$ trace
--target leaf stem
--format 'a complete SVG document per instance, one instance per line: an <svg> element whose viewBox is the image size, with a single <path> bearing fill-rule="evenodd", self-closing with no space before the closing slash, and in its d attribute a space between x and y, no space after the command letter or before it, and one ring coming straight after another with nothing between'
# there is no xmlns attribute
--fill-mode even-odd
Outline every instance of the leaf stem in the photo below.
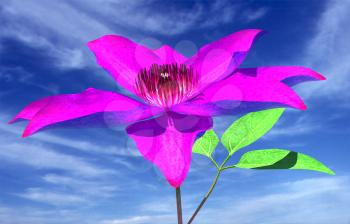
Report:
<svg viewBox="0 0 350 224"><path fill-rule="evenodd" d="M224 166L227 162L228 160L232 155L233 154L229 154L222 163L219 168L220 171L221 169L221 172Z"/></svg>
<svg viewBox="0 0 350 224"><path fill-rule="evenodd" d="M217 183L219 177L222 171L227 169L230 168L231 168L231 166L225 167L224 166L228 160L232 155L233 154L229 154L225 159L220 166L220 168L217 164L212 158L212 160L216 166L218 170L218 171L212 184L210 188L195 211L191 217L187 224L191 224L196 216L207 200L211 194L215 187ZM233 165L232 168L234 167Z"/></svg>
<svg viewBox="0 0 350 224"><path fill-rule="evenodd" d="M177 210L178 224L183 224L182 211L181 198L181 194L180 187L176 188L176 196Z"/></svg>
<svg viewBox="0 0 350 224"><path fill-rule="evenodd" d="M234 165L230 165L232 166L228 166L221 168L222 171L228 169L237 167Z"/></svg>
<svg viewBox="0 0 350 224"><path fill-rule="evenodd" d="M198 213L209 197L214 189L215 186L221 173L221 171L219 168L216 176L209 190L206 194L192 216L191 217L187 224L191 224Z"/></svg>
<svg viewBox="0 0 350 224"><path fill-rule="evenodd" d="M218 170L219 168L219 167L215 160L210 156L209 158L213 163L216 167Z"/></svg>

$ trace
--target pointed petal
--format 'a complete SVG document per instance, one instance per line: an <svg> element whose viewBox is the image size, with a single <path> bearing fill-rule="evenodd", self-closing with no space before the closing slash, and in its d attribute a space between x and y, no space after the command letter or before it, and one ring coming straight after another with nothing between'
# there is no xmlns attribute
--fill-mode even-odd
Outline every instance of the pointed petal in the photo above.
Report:
<svg viewBox="0 0 350 224"><path fill-rule="evenodd" d="M271 108L280 107L290 107L305 110L306 106L302 100L284 81L296 77L300 74L309 78L302 81L313 80L321 80L325 78L312 70L301 67L266 67L260 68L238 69L233 75L210 86L206 89L198 96L190 101L178 105L171 109L177 112L187 114L195 114L205 116L212 116L226 114L233 114L242 113Z"/></svg>
<svg viewBox="0 0 350 224"><path fill-rule="evenodd" d="M21 118L30 120L23 134L24 138L36 132L40 129L49 125L69 120L76 119L101 112L115 112L120 117L116 117L117 122L123 123L134 122L135 120L142 119L153 116L155 112L149 107L128 97L116 93L90 88L81 93L75 94L68 94L52 96L35 102L23 109L11 122Z"/></svg>
<svg viewBox="0 0 350 224"><path fill-rule="evenodd" d="M246 69L242 69L245 73L249 73L256 76L272 79L283 82L289 86L292 86L301 83L301 82L310 81L325 80L326 78L320 74L308 68L300 66L271 66L269 67L260 67L253 69L250 68Z"/></svg>
<svg viewBox="0 0 350 224"><path fill-rule="evenodd" d="M30 120L34 117L37 112L39 111L49 103L52 97L49 96L49 97L44 98L33 102L28 105L9 122L7 123L11 124L21 119Z"/></svg>
<svg viewBox="0 0 350 224"><path fill-rule="evenodd" d="M155 50L154 51L155 54L161 59L164 64L170 64L175 63L180 64L184 63L187 59L187 58L169 46L167 45L163 45L163 46Z"/></svg>
<svg viewBox="0 0 350 224"><path fill-rule="evenodd" d="M196 137L197 133L212 128L212 119L209 117L196 116L190 115L183 115L172 113L168 113L153 119L138 122L129 126L127 132L131 138L135 141L138 148L142 155L148 160L158 166L163 173L170 184L175 188L179 187L186 177L189 170L191 160L192 146Z"/></svg>
<svg viewBox="0 0 350 224"><path fill-rule="evenodd" d="M242 63L255 40L263 33L262 30L254 29L250 29L237 32L227 36L219 40L204 46L200 49L196 55L186 62L187 65L192 65L195 71L196 71L201 75L200 82L200 89L204 88L209 84L220 80L224 78L230 74Z"/></svg>
<svg viewBox="0 0 350 224"><path fill-rule="evenodd" d="M135 79L137 75L141 68L148 68L154 63L158 64L162 62L157 55L153 53L153 51L126 38L120 36L114 35L107 35L95 40L88 43L88 46L92 52L96 55L96 57L98 64L108 71L111 74L118 84L130 91L134 93L134 87Z"/></svg>

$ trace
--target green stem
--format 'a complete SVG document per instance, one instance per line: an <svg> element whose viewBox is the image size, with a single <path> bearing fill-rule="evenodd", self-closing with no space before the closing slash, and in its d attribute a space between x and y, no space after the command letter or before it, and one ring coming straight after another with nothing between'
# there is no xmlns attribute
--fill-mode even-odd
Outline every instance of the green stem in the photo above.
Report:
<svg viewBox="0 0 350 224"><path fill-rule="evenodd" d="M181 198L181 194L180 187L176 188L176 196L177 210L178 224L183 224L182 211Z"/></svg>
<svg viewBox="0 0 350 224"><path fill-rule="evenodd" d="M216 176L210 188L195 211L191 217L187 224L191 224L196 216L207 200L211 194L215 187L217 183L219 177L222 171L229 168L231 166L225 167L224 166L228 160L228 159L233 155L229 154L219 167L216 162L212 159L212 161L214 161L218 171Z"/></svg>
<svg viewBox="0 0 350 224"><path fill-rule="evenodd" d="M219 169L222 170L222 169L227 162L228 160L232 155L233 154L229 154L225 159L222 164L221 164Z"/></svg>
<svg viewBox="0 0 350 224"><path fill-rule="evenodd" d="M202 200L201 202L188 222L188 224L191 224L196 216L211 194L214 189L214 188L221 173L221 170L218 170L218 172L209 190L205 196Z"/></svg>
<svg viewBox="0 0 350 224"><path fill-rule="evenodd" d="M210 156L209 158L216 167L218 170L219 168L219 167L215 160Z"/></svg>
<svg viewBox="0 0 350 224"><path fill-rule="evenodd" d="M230 165L232 166L228 166L224 167L221 169L222 171L228 169L237 167L234 165Z"/></svg>

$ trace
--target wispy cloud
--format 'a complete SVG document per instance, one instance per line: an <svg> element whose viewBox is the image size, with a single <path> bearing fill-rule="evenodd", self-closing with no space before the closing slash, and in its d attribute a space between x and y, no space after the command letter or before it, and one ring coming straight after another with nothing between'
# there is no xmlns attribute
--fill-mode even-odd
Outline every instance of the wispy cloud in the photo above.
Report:
<svg viewBox="0 0 350 224"><path fill-rule="evenodd" d="M233 201L232 205L224 207L220 206L220 209L213 209L207 212L204 217L200 217L200 221L208 223L214 223L216 218L220 217L221 223L225 224L231 223L231 220L235 220L235 223L241 224L260 223L265 224L290 223L297 224L310 223L327 224L332 222L346 224L350 219L350 215L346 212L350 199L349 191L350 187L349 177L340 177L315 178L286 182L276 185L269 186L274 193L265 193L261 194L256 191L252 197L238 197L233 198L225 197L220 200L222 204Z"/></svg>
<svg viewBox="0 0 350 224"><path fill-rule="evenodd" d="M63 193L57 193L50 191L45 190L38 188L28 188L25 193L19 194L17 195L19 196L28 199L40 202L49 203L47 204L55 205L59 206L64 205L74 206L78 204L86 203L87 201L86 199L78 195Z"/></svg>
<svg viewBox="0 0 350 224"><path fill-rule="evenodd" d="M92 164L79 157L71 155L60 153L42 146L38 145L34 145L27 142L27 144L13 143L3 143L0 152L0 160L11 162L15 164L20 164L29 166L33 167L37 169L55 169L74 173L74 174L86 176L96 176L110 174L115 173L115 172L106 168L102 168Z"/></svg>
<svg viewBox="0 0 350 224"><path fill-rule="evenodd" d="M222 0L215 0L217 1L212 1L210 6L206 9L203 7L198 8L201 9L196 22L199 24L197 26L196 23L192 24L193 27L197 27L208 28L229 23L237 16L237 12L239 11L239 5L232 4L230 1Z"/></svg>
<svg viewBox="0 0 350 224"><path fill-rule="evenodd" d="M0 161L5 162L13 167L26 166L35 171L40 171L32 179L42 184L41 187L31 187L30 182L26 187L18 192L11 192L11 194L30 200L61 207L70 206L76 204L92 205L102 200L108 199L116 196L119 190L129 188L131 183L136 189L139 184L136 180L129 180L127 176L123 178L119 177L117 182L115 177L119 174L118 168L126 165L113 161L113 157L123 155L123 158L140 157L127 151L132 149L138 150L129 144L114 147L104 146L99 140L93 144L86 140L66 138L46 133L39 134L29 139L23 139L20 137L21 131L15 126L10 126L5 124L8 116L3 114L0 122L6 125L0 125L0 140L2 144L0 150ZM131 161L127 165L126 169L138 167L138 172L143 172L146 170L140 170L140 163L136 164ZM79 155L69 154L69 150L58 151L62 148L71 149L76 149ZM105 155L103 164L96 156ZM118 147L125 150L120 151Z"/></svg>
<svg viewBox="0 0 350 224"><path fill-rule="evenodd" d="M84 140L76 136L74 138L67 136L62 137L51 133L42 132L34 135L30 138L32 143L36 143L40 144L47 143L61 146L69 148L73 148L77 150L86 152L90 153L94 153L112 155L132 157L140 157L141 155L138 151L135 145L133 145L131 141L126 140L123 144L104 144L103 141L93 142L86 140ZM20 139L22 132L19 128L15 126L5 125L0 125L0 131L7 134ZM10 120L10 116L2 113L2 118L0 122L4 124L9 120Z"/></svg>
<svg viewBox="0 0 350 224"><path fill-rule="evenodd" d="M73 174L82 175L88 177L93 177L115 173L115 171L95 165L78 156L66 154L52 149L52 147L46 144L48 142L60 145L71 146L84 144L77 141L65 142L65 139L53 136L47 136L48 140L46 141L39 138L39 141L31 141L27 139L21 139L19 130L14 127L7 126L5 121L1 119L1 123L6 125L0 125L0 130L2 133L0 140L2 143L0 153L0 160L7 161L12 163L30 166L36 169L55 169L65 171ZM6 115L1 118L7 118Z"/></svg>
<svg viewBox="0 0 350 224"><path fill-rule="evenodd" d="M53 57L57 59L57 66L63 68L75 68L83 66L86 59L81 52L86 48L86 42L99 36L110 32L111 30L92 18L79 11L62 1L58 2L54 1L47 1L39 3L31 0L25 2L13 0L4 5L1 12L4 23L0 37L3 38L15 38L26 43L30 46L40 48L44 50Z"/></svg>
<svg viewBox="0 0 350 224"><path fill-rule="evenodd" d="M311 115L302 115L298 117L293 118L295 120L289 119L287 123L285 119L283 121L285 122L280 122L275 125L263 138L267 139L274 138L282 136L293 136L302 135L313 132L321 127L321 124L314 122L310 116Z"/></svg>
<svg viewBox="0 0 350 224"><path fill-rule="evenodd" d="M277 184L265 184L265 187L252 193L251 196L242 196L235 194L225 194L225 197L221 197L214 200L221 207L217 208L209 203L214 201L209 199L206 209L202 211L197 218L197 222L202 223L216 223L220 217L220 223L227 224L234 220L239 224L245 224L260 223L265 224L290 223L297 224L310 223L327 224L334 221L340 224L346 224L350 219L347 209L350 199L349 191L350 187L349 177L345 176L340 176L336 177L328 177L312 178L281 182ZM69 223L75 220L81 223L120 224L134 224L153 223L158 224L173 223L176 217L170 207L166 202L164 208L161 213L154 208L147 209L140 213L142 215L120 218L105 219L100 222L93 218L89 222L87 218L77 216L78 214L71 210L40 211L33 208L24 209L20 208L15 210L5 206L0 206L0 219L3 223L7 224L6 220L12 220L16 223L20 223L20 218L27 223L59 223L55 217L65 214L70 221L60 219L60 222ZM59 196L59 194L50 193L36 189L31 189L27 191L27 195L40 201L45 200ZM71 199L73 204L81 200L72 195ZM10 219L10 214L22 214L14 219ZM66 203L65 199L57 199L63 203Z"/></svg>
<svg viewBox="0 0 350 224"><path fill-rule="evenodd" d="M24 140L20 138L21 132L17 126L5 126L7 119L1 120L0 131L0 162L10 166L1 171L8 175L8 168L24 167L34 173L30 179L12 188L12 176L6 177L5 182L11 192L2 191L3 202L11 201L13 196L18 204L13 206L0 204L0 223L5 224L60 224L64 223L101 224L116 224L173 223L176 218L173 190L169 195L160 190L160 186L168 186L165 180L157 182L153 180L158 176L164 178L160 173L153 175L151 185L146 181L140 184L146 177L139 172L154 172L154 167L149 163L144 166L136 160L143 160L132 141L120 142L117 136L105 141L106 136L92 134L97 141L90 141L87 136L67 135L62 132L42 132ZM147 36L167 39L180 37L187 32L209 33L222 31L218 27L227 25L231 26L235 20L247 24L263 18L270 12L268 8L247 9L231 1L194 1L183 10L181 4L160 3L162 1L102 1L88 0L60 1L10 0L0 6L0 13L2 24L0 39L13 39L18 40L54 59L54 69L75 69L96 64L86 47L86 42L105 34L112 33L124 35L137 41ZM325 224L332 223L347 224L350 219L347 211L350 200L349 192L350 186L349 177L316 178L282 182L274 184L261 183L249 196L246 190L238 189L233 193L231 187L222 192L225 198L214 194L198 217L198 223L231 223L233 219L238 224L250 224L254 223L269 224L287 223L300 224ZM335 85L347 88L345 71L349 71L347 49L349 45L346 37L350 36L347 24L349 3L340 1L330 1L315 31L315 35L306 51L304 59L311 67L329 77L324 86L334 83L328 87L317 87L319 92L339 93ZM211 175L203 169L192 169L190 174L197 179L184 183L184 213L192 212L204 191L198 191L204 185L210 185ZM300 117L289 127L278 126L269 133L270 137L292 134L303 134L315 131L315 122L308 122L306 118ZM19 67L0 68L0 79L6 83L18 80L29 84L33 75ZM235 118L224 118L217 120L215 128L222 132ZM118 176L113 174L123 172L119 168L129 169L135 174L128 176L131 172ZM195 197L185 192L190 188L195 191ZM57 88L48 88L46 90L56 94ZM119 214L114 211L129 210L127 214ZM156 193L153 202L148 190ZM239 175L253 174L237 170ZM235 182L245 178L230 178ZM111 156L122 156L112 160ZM138 195L133 189L140 190ZM210 169L206 162L205 169ZM134 204L127 208L127 203ZM42 89L47 86L36 86ZM2 91L1 95L9 94ZM15 174L22 178L20 173ZM198 162L197 167L202 167ZM1 114L3 118L8 116Z"/></svg>
<svg viewBox="0 0 350 224"><path fill-rule="evenodd" d="M267 7L260 7L262 8L252 9L248 9L243 12L240 17L243 22L249 23L257 20L260 19L265 16L268 12L269 11Z"/></svg>
<svg viewBox="0 0 350 224"><path fill-rule="evenodd" d="M348 22L350 19L350 14L348 13L350 9L350 0L337 0L328 2L325 10L317 21L315 33L306 47L305 57L301 59L310 67L325 75L328 81L315 83L306 89L301 90L302 93L308 96L317 95L317 96L322 95L345 100L348 100L350 96L348 89L350 88L350 83L348 80L350 73L350 53L348 49L350 49L350 26L348 26Z"/></svg>
<svg viewBox="0 0 350 224"><path fill-rule="evenodd" d="M59 87L55 84L48 84L44 85L37 82L33 81L34 75L19 65L18 65L14 67L0 66L0 82L1 82L7 85L11 85L15 84L17 85L22 83L29 86L33 86L46 91L49 93L53 94L57 94L58 92ZM9 91L13 92L18 91L18 89L12 89Z"/></svg>
<svg viewBox="0 0 350 224"><path fill-rule="evenodd" d="M105 198L112 197L115 192L120 188L114 183L108 183L108 180L104 180L103 178L99 178L99 180L95 179L85 179L82 177L72 176L66 175L48 174L42 177L44 181L51 184L60 186L64 189L77 194L82 195L89 197L94 197L98 196L98 198Z"/></svg>
<svg viewBox="0 0 350 224"><path fill-rule="evenodd" d="M80 216L76 211L77 210L57 209L38 208L34 207L7 206L0 203L0 222L3 224L17 224L21 223L32 224L54 224L71 223L75 223L94 224L98 222L92 218L89 220L84 220L84 216Z"/></svg>
<svg viewBox="0 0 350 224"><path fill-rule="evenodd" d="M117 1L105 1L98 3L92 0L56 1L49 1L41 2L30 0L24 2L19 0L11 0L3 6L0 15L5 19L0 38L14 38L24 42L30 46L42 49L56 59L56 66L60 68L80 68L92 63L91 58L83 55L89 55L87 50L86 43L103 35L114 33L138 39L151 35L155 38L158 34L165 36L182 34L188 31L212 28L231 23L236 18L242 17L239 12L245 10L243 5L226 0L218 0L206 2L197 1L184 7L174 2L165 4L159 1L129 1L125 0ZM244 14L244 20L251 21L261 18L267 12L264 7Z"/></svg>
<svg viewBox="0 0 350 224"><path fill-rule="evenodd" d="M177 219L176 218L175 216L163 215L158 216L154 215L156 216L136 216L129 218L122 219L118 219L104 220L99 223L102 224L141 224L150 223L157 224L166 223L170 223L172 219L173 220Z"/></svg>

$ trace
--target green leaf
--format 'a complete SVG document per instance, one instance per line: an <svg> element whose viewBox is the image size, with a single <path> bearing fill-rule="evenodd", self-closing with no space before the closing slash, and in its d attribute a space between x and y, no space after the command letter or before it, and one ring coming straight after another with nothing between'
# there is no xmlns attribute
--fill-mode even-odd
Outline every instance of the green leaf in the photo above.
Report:
<svg viewBox="0 0 350 224"><path fill-rule="evenodd" d="M233 123L224 133L221 140L223 145L225 146L229 153L231 155L238 150L246 146L251 144L257 140L261 137L272 128L284 111L284 108L279 108L275 109L272 109L255 112L250 113L240 118Z"/></svg>
<svg viewBox="0 0 350 224"><path fill-rule="evenodd" d="M212 154L216 147L219 142L219 139L216 134L213 130L209 130L205 132L205 134L198 139L196 141L193 146L192 151L195 153L207 156L207 157L211 158Z"/></svg>
<svg viewBox="0 0 350 224"><path fill-rule="evenodd" d="M305 154L299 153L292 151L280 149L264 149L260 150L256 150L250 151L242 155L239 162L234 166L239 168L260 169L297 169L310 170L327 173L328 174L334 175L335 173L323 164L317 160Z"/></svg>

